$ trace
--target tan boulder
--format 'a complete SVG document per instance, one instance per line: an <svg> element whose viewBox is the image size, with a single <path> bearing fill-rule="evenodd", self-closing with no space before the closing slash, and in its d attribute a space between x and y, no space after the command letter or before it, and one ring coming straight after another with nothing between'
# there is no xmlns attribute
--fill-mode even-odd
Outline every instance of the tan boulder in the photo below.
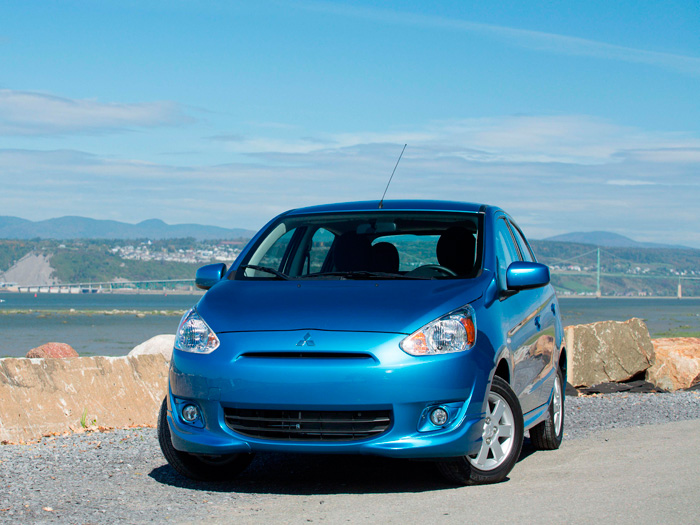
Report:
<svg viewBox="0 0 700 525"><path fill-rule="evenodd" d="M155 425L160 405L166 394L168 381L168 364L161 355L144 355L133 357L80 357L73 359L38 359L12 358L0 359L0 441L16 442L37 439L47 434L78 430L91 425L120 428L132 426Z"/></svg>
<svg viewBox="0 0 700 525"><path fill-rule="evenodd" d="M700 338L679 337L681 338L665 338L652 340L656 356L656 361L652 367L647 370L647 380L653 383L658 387L668 390L675 390L689 388L700 383Z"/></svg>
<svg viewBox="0 0 700 525"><path fill-rule="evenodd" d="M65 343L49 342L38 347L31 349L26 355L27 358L70 358L79 356L77 352L69 345Z"/></svg>
<svg viewBox="0 0 700 525"><path fill-rule="evenodd" d="M171 360L175 338L175 334L162 334L153 337L135 347L129 352L129 356L143 355L160 354L169 362Z"/></svg>
<svg viewBox="0 0 700 525"><path fill-rule="evenodd" d="M647 370L654 362L654 349L646 325L641 319L634 318L624 322L606 321L583 325L569 326L565 328L565 344L567 352L567 381L576 387L587 387L606 382L619 382L628 380Z"/></svg>

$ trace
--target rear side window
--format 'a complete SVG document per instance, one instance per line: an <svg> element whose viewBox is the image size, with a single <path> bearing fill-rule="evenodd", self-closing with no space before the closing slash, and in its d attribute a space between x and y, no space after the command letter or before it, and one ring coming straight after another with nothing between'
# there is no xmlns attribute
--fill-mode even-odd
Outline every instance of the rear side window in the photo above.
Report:
<svg viewBox="0 0 700 525"><path fill-rule="evenodd" d="M317 229L312 238L309 253L308 265L306 274L320 272L326 259L335 238L334 234L324 228Z"/></svg>
<svg viewBox="0 0 700 525"><path fill-rule="evenodd" d="M513 262L519 260L519 258L510 229L504 218L501 218L496 221L496 253L498 261L498 277L502 287L506 287L506 271L509 265Z"/></svg>
<svg viewBox="0 0 700 525"><path fill-rule="evenodd" d="M527 242L526 242L522 233L517 226L511 222L512 231L518 243L522 257L522 260L529 262L535 262L534 255L533 255Z"/></svg>

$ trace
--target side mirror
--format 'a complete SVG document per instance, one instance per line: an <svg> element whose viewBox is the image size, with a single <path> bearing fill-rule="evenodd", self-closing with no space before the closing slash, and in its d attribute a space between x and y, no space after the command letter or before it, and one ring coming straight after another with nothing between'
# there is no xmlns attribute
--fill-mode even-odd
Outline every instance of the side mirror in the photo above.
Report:
<svg viewBox="0 0 700 525"><path fill-rule="evenodd" d="M211 264L201 267L196 271L195 284L198 288L206 290L209 289L222 279L227 269L226 265L222 263L217 263L215 264Z"/></svg>
<svg viewBox="0 0 700 525"><path fill-rule="evenodd" d="M549 268L543 264L532 262L520 261L516 261L510 264L506 272L506 277L507 289L515 291L537 288L547 285L550 281L550 275Z"/></svg>

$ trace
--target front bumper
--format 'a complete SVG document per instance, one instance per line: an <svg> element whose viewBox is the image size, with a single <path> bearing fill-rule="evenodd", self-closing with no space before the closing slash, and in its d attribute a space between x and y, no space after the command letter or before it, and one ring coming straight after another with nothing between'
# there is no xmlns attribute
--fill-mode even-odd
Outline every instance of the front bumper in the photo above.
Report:
<svg viewBox="0 0 700 525"><path fill-rule="evenodd" d="M478 346L467 352L437 356L415 357L403 353L397 345L405 335L374 333L341 333L313 331L286 331L218 334L222 345L211 354L203 355L175 351L171 362L168 416L173 445L176 449L192 453L219 455L242 452L271 451L321 453L352 453L411 458L455 457L476 452L480 446L484 402L494 357ZM224 414L226 408L267 410L350 411L389 410L392 420L389 428L380 435L352 441L332 441L272 439L242 435L227 426ZM446 407L450 415L448 422L440 427L430 424L427 414L436 406ZM191 402L200 408L201 419L193 424L184 422L178 408ZM308 332L317 343L313 348L295 346Z"/></svg>

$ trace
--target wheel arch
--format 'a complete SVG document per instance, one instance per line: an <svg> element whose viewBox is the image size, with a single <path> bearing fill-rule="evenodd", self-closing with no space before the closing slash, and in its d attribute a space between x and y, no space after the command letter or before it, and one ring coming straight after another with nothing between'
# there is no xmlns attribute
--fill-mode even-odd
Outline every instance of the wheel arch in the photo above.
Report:
<svg viewBox="0 0 700 525"><path fill-rule="evenodd" d="M511 383L511 366L509 361L503 356L498 362L494 373L494 377L499 377L505 381L510 385Z"/></svg>
<svg viewBox="0 0 700 525"><path fill-rule="evenodd" d="M564 381L566 384L567 378L567 353L566 348L562 345L559 355L557 366L561 370Z"/></svg>

